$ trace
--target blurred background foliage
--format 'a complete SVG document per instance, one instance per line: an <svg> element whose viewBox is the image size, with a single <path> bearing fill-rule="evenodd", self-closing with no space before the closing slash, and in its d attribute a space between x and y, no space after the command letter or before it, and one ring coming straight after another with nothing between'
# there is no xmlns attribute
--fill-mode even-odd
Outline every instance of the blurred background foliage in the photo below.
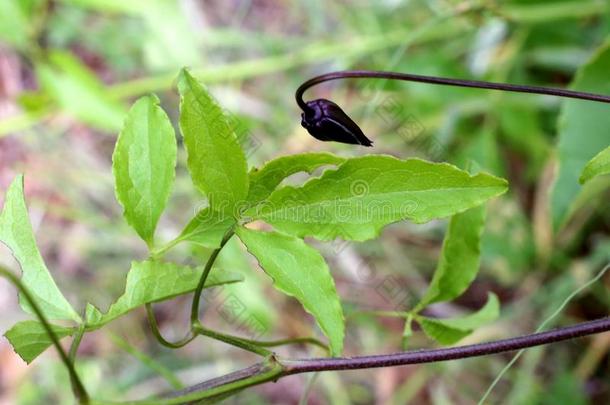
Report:
<svg viewBox="0 0 610 405"><path fill-rule="evenodd" d="M261 0L1 0L0 5L0 189L4 191L17 172L26 174L26 196L39 246L58 284L77 308L88 300L103 309L122 293L130 260L144 258L145 247L123 221L113 190L111 153L127 107L136 97L155 91L175 122L178 100L173 83L180 67L189 66L233 115L252 166L281 154L325 149L346 156L371 152L452 162L463 168L475 163L484 170L509 178L512 191L490 203L482 250L482 269L476 282L457 302L430 307L429 315L447 317L481 307L492 290L502 301L501 319L465 338L461 343L472 343L531 332L572 292L597 274L610 259L609 179L605 177L582 189L576 181L585 162L610 143L609 106L544 97L384 81L346 81L321 85L311 93L338 101L376 142L373 150L315 141L302 128L292 92L309 76L337 69L374 69L580 89L610 94L610 53L606 44L610 31L610 4L605 0L463 0L383 0L379 1ZM356 244L338 241L320 246L329 261L348 315L347 356L400 350L403 324L397 318L380 318L357 312L364 309L393 310L409 308L425 289L436 263L447 221L436 221L423 225L400 223L389 227L379 240ZM143 311L137 311L86 337L81 347L79 368L94 398L139 398L180 385L198 382L251 363L253 356L204 338L175 353L160 347L149 334ZM343 373L323 373L313 384L308 403L467 404L477 402L511 356L507 355L445 363ZM509 370L492 393L489 402L513 404L610 403L610 333L588 339L530 350ZM207 300L205 318L209 325L230 332L269 339L313 334L311 318L293 301L275 293L237 243L224 250L218 267L244 273L246 282L221 288ZM0 344L0 404L71 403L68 377L51 349L27 368L2 337ZM182 150L175 189L159 228L161 238L170 240L205 201L190 184ZM610 277L606 277L575 299L549 327L608 315ZM298 404L312 376L295 376L242 393L231 402ZM157 306L164 334L179 337L187 326L187 300L181 298ZM18 308L14 289L0 279L0 332L26 316ZM204 248L184 246L172 254L179 262L201 264L209 253ZM279 353L292 356L322 355L311 348L278 348ZM434 345L416 330L408 347L424 347ZM0 261L18 269L7 249L1 247Z"/></svg>

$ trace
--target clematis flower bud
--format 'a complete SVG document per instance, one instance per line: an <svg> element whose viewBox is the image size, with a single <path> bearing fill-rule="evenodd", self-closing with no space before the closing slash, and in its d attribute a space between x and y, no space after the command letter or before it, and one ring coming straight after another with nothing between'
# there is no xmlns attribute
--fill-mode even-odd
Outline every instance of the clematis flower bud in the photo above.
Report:
<svg viewBox="0 0 610 405"><path fill-rule="evenodd" d="M316 99L306 103L308 108L301 114L302 118L301 125L315 138L322 141L333 141L350 144L359 144L365 146L372 146L372 141L367 138L357 124L335 103L326 99Z"/></svg>

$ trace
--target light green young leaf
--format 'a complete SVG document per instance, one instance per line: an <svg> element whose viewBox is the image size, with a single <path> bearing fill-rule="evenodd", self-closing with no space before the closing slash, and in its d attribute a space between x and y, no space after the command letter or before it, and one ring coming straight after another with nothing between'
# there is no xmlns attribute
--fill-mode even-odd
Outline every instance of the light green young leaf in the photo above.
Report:
<svg viewBox="0 0 610 405"><path fill-rule="evenodd" d="M245 215L255 219L263 219L285 233L301 237L312 236L321 240L331 240L337 237L360 241L375 238L383 227L394 222L406 219L421 223L455 214L484 203L488 199L501 194L507 190L507 181L484 173L471 176L466 172L446 163L432 163L417 159L400 160L390 156L370 155L347 160L336 170L327 170L320 178L313 178L300 187L285 186L274 191L265 203L246 211Z"/></svg>
<svg viewBox="0 0 610 405"><path fill-rule="evenodd" d="M414 310L417 311L432 303L451 300L461 295L474 280L479 269L480 259L480 244L485 222L486 210L485 204L455 215L451 218L443 244L440 259L430 285L428 289Z"/></svg>
<svg viewBox="0 0 610 405"><path fill-rule="evenodd" d="M53 64L37 64L37 76L43 88L60 106L63 110L86 123L102 130L113 132L120 129L125 112L123 105L107 96L103 85L91 71L73 56L67 53L55 51L49 56Z"/></svg>
<svg viewBox="0 0 610 405"><path fill-rule="evenodd" d="M559 134L558 153L559 167L558 174L551 192L551 211L553 227L557 229L567 222L570 213L575 211L571 207L581 190L578 180L581 172L587 163L601 150L607 147L610 136L610 105L604 103L588 102L566 99L563 103L561 115L559 121ZM579 69L573 82L570 87L574 90L604 94L610 94L610 82L608 75L610 68L610 41L600 47L591 59Z"/></svg>
<svg viewBox="0 0 610 405"><path fill-rule="evenodd" d="M203 269L202 267L195 268L167 262L149 261L137 262L133 261L126 282L125 293L109 308L108 312L99 319L97 324L88 325L95 328L103 325L142 305L165 300L193 291L196 287ZM239 275L223 271L211 273L207 280L205 289L224 284L238 282L244 279Z"/></svg>
<svg viewBox="0 0 610 405"><path fill-rule="evenodd" d="M610 174L610 146L609 146L598 154L591 160L587 163L580 177L579 181L582 185L587 182L593 178L601 175Z"/></svg>
<svg viewBox="0 0 610 405"><path fill-rule="evenodd" d="M443 319L423 317L424 316L416 316L416 320L420 323L424 331L428 336L442 344L448 345L455 343L476 329L496 319L499 315L500 308L498 300L494 293L489 293L487 303L475 313L459 318Z"/></svg>
<svg viewBox="0 0 610 405"><path fill-rule="evenodd" d="M298 172L306 172L310 174L316 169L325 165L337 165L342 163L347 159L325 152L315 152L313 153L304 153L279 157L270 161L265 163L260 169L252 169L249 175L250 181L250 187L247 200L251 203L257 203L267 198L277 187L284 179Z"/></svg>
<svg viewBox="0 0 610 405"><path fill-rule="evenodd" d="M180 112L180 125L188 155L187 164L195 186L206 195L213 210L228 213L235 214L234 210L238 204L244 201L248 193L248 177L246 159L234 132L220 107L201 84L194 79L187 70L182 70L178 80L178 87L181 95Z"/></svg>
<svg viewBox="0 0 610 405"><path fill-rule="evenodd" d="M0 241L6 245L19 263L22 270L21 281L37 302L48 319L59 319L72 320L79 322L80 318L59 290L47 268L37 247L26 207L23 190L24 183L23 176L19 174L10 186L5 196L4 208L0 216ZM26 312L33 313L26 299L20 295L20 305Z"/></svg>
<svg viewBox="0 0 610 405"><path fill-rule="evenodd" d="M175 134L169 118L159 105L159 99L152 94L141 98L134 104L128 114L123 128L117 140L113 156L113 169L117 199L123 207L126 220L149 246L153 245L155 228L169 198L174 180L177 150Z"/></svg>
<svg viewBox="0 0 610 405"><path fill-rule="evenodd" d="M86 306L85 315L85 323L88 325L94 325L99 324L102 320L104 315L103 315L99 309L92 304L87 302Z"/></svg>
<svg viewBox="0 0 610 405"><path fill-rule="evenodd" d="M222 240L228 229L235 224L235 218L225 213L211 210L208 206L198 212L185 227L177 239L180 241L189 241L211 249L215 249L219 247Z"/></svg>
<svg viewBox="0 0 610 405"><path fill-rule="evenodd" d="M337 356L342 353L345 326L341 303L328 267L322 256L314 249L310 247L301 239L274 232L261 232L241 227L236 232L240 239L246 246L249 252L256 257L263 270L273 279L275 288L284 293L295 298L302 304L306 311L313 315L324 334L328 337L332 355Z"/></svg>
<svg viewBox="0 0 610 405"><path fill-rule="evenodd" d="M25 362L29 364L38 356L45 351L48 347L52 345L52 341L44 328L43 324L38 321L32 320L27 320L16 324L4 334L13 347L15 351ZM52 329L55 333L58 339L71 335L75 332L76 328L65 327L56 325L51 325Z"/></svg>

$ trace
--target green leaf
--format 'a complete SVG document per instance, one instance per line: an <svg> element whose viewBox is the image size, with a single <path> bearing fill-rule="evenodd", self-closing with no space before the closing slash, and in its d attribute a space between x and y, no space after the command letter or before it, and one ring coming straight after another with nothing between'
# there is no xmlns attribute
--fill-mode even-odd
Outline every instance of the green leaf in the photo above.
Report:
<svg viewBox="0 0 610 405"><path fill-rule="evenodd" d="M20 265L22 270L21 281L40 306L45 316L49 319L59 319L72 320L79 322L80 318L59 290L45 264L37 247L28 214L23 191L24 181L23 176L19 175L14 180L6 193L4 207L0 217L0 240L11 250L13 255ZM20 295L20 305L26 312L33 313L28 302L24 297Z"/></svg>
<svg viewBox="0 0 610 405"><path fill-rule="evenodd" d="M195 268L166 262L150 261L135 262L133 261L126 282L125 293L109 308L108 312L99 319L97 324L89 325L95 328L103 325L142 305L165 300L193 291L196 287L203 269L202 267ZM204 288L208 288L229 283L242 281L242 276L224 272L212 272L208 278Z"/></svg>
<svg viewBox="0 0 610 405"><path fill-rule="evenodd" d="M250 183L250 187L247 200L251 203L257 203L267 198L277 187L284 179L298 172L306 172L310 174L316 169L325 165L337 165L344 162L346 159L326 152L319 152L317 153L304 153L285 156L280 157L267 162L259 169L254 169L249 173Z"/></svg>
<svg viewBox="0 0 610 405"><path fill-rule="evenodd" d="M417 317L417 319L421 326L424 333L432 339L444 345L452 345L471 333L471 331L466 331L449 327L444 325L436 320L431 318Z"/></svg>
<svg viewBox="0 0 610 405"><path fill-rule="evenodd" d="M610 134L610 107L607 103L585 102L581 100L564 100L562 106L562 110L559 122L559 137L558 150L559 170L551 194L551 212L554 229L558 229L567 222L570 212L574 211L571 206L581 190L578 180L580 174L587 163L601 150L607 147ZM600 48L590 60L579 69L573 82L570 87L574 90L604 94L610 94L610 80L608 76L610 69L610 41Z"/></svg>
<svg viewBox="0 0 610 405"><path fill-rule="evenodd" d="M90 70L71 54L56 51L50 54L50 59L54 64L47 64L41 63L37 65L37 76L43 88L59 105L67 113L84 122L102 130L113 132L120 129L125 112L123 105L107 96L104 86Z"/></svg>
<svg viewBox="0 0 610 405"><path fill-rule="evenodd" d="M177 149L174 130L168 117L159 105L159 99L153 95L140 98L129 111L123 128L117 140L113 156L113 169L117 199L123 207L126 220L149 246L153 245L154 234L157 223L167 203L174 180Z"/></svg>
<svg viewBox="0 0 610 405"><path fill-rule="evenodd" d="M245 310L240 316L242 324L246 324L251 337L255 338L272 329L276 323L280 309L269 298L266 288L268 284L267 275L262 272L253 272L249 254L245 250L238 238L231 238L220 252L213 270L216 271L216 266L236 272L244 277L244 282L229 284L222 288L227 297L237 297Z"/></svg>
<svg viewBox="0 0 610 405"><path fill-rule="evenodd" d="M483 325L491 322L498 318L500 308L498 299L495 294L489 292L487 303L475 313L459 318L443 319L423 317L424 316L416 316L416 319L420 324L425 333L431 338L445 345L453 344Z"/></svg>
<svg viewBox="0 0 610 405"><path fill-rule="evenodd" d="M308 246L303 240L274 232L261 232L241 227L236 232L240 239L246 246L249 252L256 257L263 270L273 279L275 288L284 293L295 298L302 304L306 311L313 315L324 334L328 337L332 355L337 356L342 352L345 326L341 303L328 267L322 256L314 249Z"/></svg>
<svg viewBox="0 0 610 405"><path fill-rule="evenodd" d="M475 278L479 269L480 259L480 248L481 236L484 228L486 212L486 207L482 205L453 216L450 221L444 241L439 262L430 285L428 289L416 307L417 311L432 303L451 300L459 296L465 291Z"/></svg>
<svg viewBox="0 0 610 405"><path fill-rule="evenodd" d="M579 179L579 183L583 184L595 177L606 174L610 174L610 147L607 147L588 162L583 170Z"/></svg>
<svg viewBox="0 0 610 405"><path fill-rule="evenodd" d="M85 315L85 321L87 325L93 325L98 324L103 321L102 320L104 315L103 315L99 309L92 304L87 302L86 306Z"/></svg>
<svg viewBox="0 0 610 405"><path fill-rule="evenodd" d="M180 241L189 241L211 249L215 249L219 247L222 240L228 229L235 224L235 218L222 212L214 211L207 207L198 212L196 216L188 223L177 239Z"/></svg>
<svg viewBox="0 0 610 405"><path fill-rule="evenodd" d="M210 207L214 210L233 214L236 206L244 201L248 192L248 177L246 159L234 133L222 110L203 86L194 79L187 70L182 70L178 80L178 87L181 95L180 112L180 125L188 155L187 164L195 186L208 197Z"/></svg>
<svg viewBox="0 0 610 405"><path fill-rule="evenodd" d="M10 329L4 335L12 345L15 351L25 362L29 364L38 356L45 351L48 347L52 345L52 341L44 328L43 324L37 321L32 320L28 320L17 323ZM55 325L51 325L52 330L54 331L58 339L68 336L73 334L76 329L72 328Z"/></svg>
<svg viewBox="0 0 610 405"><path fill-rule="evenodd" d="M446 163L432 163L417 159L400 160L390 156L371 155L348 160L336 170L328 170L319 178L313 178L300 187L285 186L272 193L264 204L246 211L245 215L255 219L262 219L284 232L300 237L311 236L321 240L331 240L337 237L345 239L361 241L377 237L383 226L406 219L421 223L455 214L483 203L490 198L504 193L507 189L507 181L484 173L471 176L466 172Z"/></svg>

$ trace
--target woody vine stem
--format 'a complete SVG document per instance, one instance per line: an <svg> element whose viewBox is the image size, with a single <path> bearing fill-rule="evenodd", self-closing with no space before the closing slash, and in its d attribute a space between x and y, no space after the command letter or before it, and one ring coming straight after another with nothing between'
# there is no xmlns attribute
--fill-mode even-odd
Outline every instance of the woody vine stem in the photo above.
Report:
<svg viewBox="0 0 610 405"><path fill-rule="evenodd" d="M265 361L227 375L207 381L172 394L173 399L190 400L218 397L222 395L290 375L311 372L349 370L385 367L453 360L507 352L534 347L599 333L610 331L610 316L596 320L579 323L575 325L513 338L499 340L478 344L439 349L417 350L384 355L364 356L346 358L288 359L281 359L272 354ZM349 143L360 143L366 146L372 145L354 122L339 108L333 110L332 102L323 99L307 103L303 100L304 91L316 85L328 81L353 78L370 78L408 81L453 86L547 95L598 102L610 103L610 96L555 88L467 80L427 76L394 72L356 70L332 72L311 78L298 87L295 96L296 102L303 111L303 124L314 137L323 140L333 140ZM337 138L331 133L323 133L334 130L345 131L354 135L354 139ZM316 101L323 102L316 105Z"/></svg>
<svg viewBox="0 0 610 405"><path fill-rule="evenodd" d="M606 317L598 320L580 323L575 325L544 332L479 344L450 348L412 351L383 355L346 358L291 360L281 360L271 357L276 368L279 364L279 370L264 381L274 380L287 375L317 371L346 370L394 366L452 360L513 351L609 331L610 327L610 318ZM568 98L610 103L610 96L553 88L456 79L391 72L358 70L333 72L318 76L304 82L297 90L295 96L297 103L305 114L312 111L303 98L304 92L311 87L327 81L352 78L371 78L410 81L434 84L558 96ZM212 390L224 385L231 385L237 382L245 383L249 379L269 372L269 366L267 362L194 386L183 391L182 395L203 390ZM265 381L256 382L252 381L252 386Z"/></svg>
<svg viewBox="0 0 610 405"><path fill-rule="evenodd" d="M299 342L321 345L320 341L310 338L269 342L258 342L215 332L203 327L198 318L200 295L212 265L221 246L208 263L195 292L191 314L191 331L183 341L175 343L165 341L159 333L151 306L146 306L153 331L158 339L171 347L181 347L198 335L204 335L264 356L266 360L246 368L169 394L160 401L167 404L182 403L207 399L219 399L248 387L279 379L286 376L311 372L349 370L386 367L461 359L513 351L610 331L610 317L598 319L548 331L483 343L448 348L417 350L380 355L339 358L284 359L263 348L282 344ZM610 96L561 89L434 77L392 72L358 70L334 72L315 77L303 83L296 91L296 101L306 114L312 112L307 103L303 101L303 94L308 88L327 81L351 78L372 78L410 81L444 85L550 95L569 98L610 103ZM35 301L15 275L0 267L0 274L13 283L28 301L47 332L69 372L77 398L82 404L89 401L88 395L77 374L70 356L63 350L56 335ZM230 233L225 236L224 243L231 237ZM151 399L146 401L131 403L151 403Z"/></svg>

